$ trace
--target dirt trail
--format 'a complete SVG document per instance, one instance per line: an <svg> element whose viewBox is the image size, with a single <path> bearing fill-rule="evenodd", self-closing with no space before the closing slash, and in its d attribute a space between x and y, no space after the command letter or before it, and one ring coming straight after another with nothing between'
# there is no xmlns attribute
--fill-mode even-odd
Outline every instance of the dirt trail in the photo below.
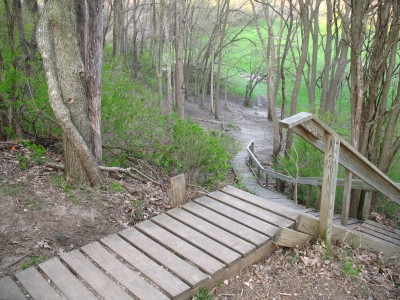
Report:
<svg viewBox="0 0 400 300"><path fill-rule="evenodd" d="M222 96L220 99L219 108L219 120L215 120L210 110L210 101L209 96L205 102L204 108L200 108L200 100L195 100L192 96L185 104L185 113L206 128L221 129L222 125L211 123L217 121L224 123L224 127L233 138L240 143L243 150L252 139L255 143L255 151L258 157L263 161L271 161L273 133L272 132L272 123L267 120L267 99L264 97L259 97L253 107L244 107L244 98L233 95L228 95L226 105Z"/></svg>

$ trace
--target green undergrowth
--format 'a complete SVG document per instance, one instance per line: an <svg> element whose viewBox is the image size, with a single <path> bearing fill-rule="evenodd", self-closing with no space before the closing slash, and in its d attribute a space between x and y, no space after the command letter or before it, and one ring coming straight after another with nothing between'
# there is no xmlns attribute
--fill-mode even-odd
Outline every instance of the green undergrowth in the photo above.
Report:
<svg viewBox="0 0 400 300"><path fill-rule="evenodd" d="M185 173L190 183L212 187L215 183L225 181L228 177L230 169L229 161L235 152L235 145L232 139L226 134L215 131L207 131L192 121L187 119L183 120L174 115L170 117L163 113L162 102L154 91L155 87L150 84L151 80L140 81L132 79L127 69L117 60L110 59L104 63L103 74L102 118L104 144L108 148L117 149L118 153L105 152L106 165L126 167L132 163L132 158L145 160L150 164L158 167L170 175Z"/></svg>

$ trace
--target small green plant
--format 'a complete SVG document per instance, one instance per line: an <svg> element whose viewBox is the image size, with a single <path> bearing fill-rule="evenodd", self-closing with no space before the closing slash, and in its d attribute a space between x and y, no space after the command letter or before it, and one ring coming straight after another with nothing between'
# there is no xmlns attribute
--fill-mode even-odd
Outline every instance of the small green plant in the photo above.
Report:
<svg viewBox="0 0 400 300"><path fill-rule="evenodd" d="M25 170L27 168L29 161L27 157L21 154L17 154L16 157L16 158L18 161L19 167L21 170Z"/></svg>
<svg viewBox="0 0 400 300"><path fill-rule="evenodd" d="M135 220L136 218L137 220L142 218L143 213L142 208L142 201L141 199L137 199L132 202L134 209Z"/></svg>
<svg viewBox="0 0 400 300"><path fill-rule="evenodd" d="M209 290L204 288L200 288L199 292L195 295L194 300L211 300L213 299L211 294Z"/></svg>
<svg viewBox="0 0 400 300"><path fill-rule="evenodd" d="M23 262L20 266L21 269L24 270L32 266L38 265L46 260L46 257L42 256L32 256L34 257L29 257L27 261Z"/></svg>
<svg viewBox="0 0 400 300"><path fill-rule="evenodd" d="M125 192L125 188L124 187L121 183L116 181L112 181L110 184L110 190L114 193L121 193Z"/></svg>
<svg viewBox="0 0 400 300"><path fill-rule="evenodd" d="M27 206L31 208L31 209L38 210L42 210L44 208L44 204L39 202L35 197L28 197L25 202Z"/></svg>
<svg viewBox="0 0 400 300"><path fill-rule="evenodd" d="M21 191L21 186L7 185L5 186L0 186L0 191L6 196L14 196L18 195Z"/></svg>
<svg viewBox="0 0 400 300"><path fill-rule="evenodd" d="M342 268L342 273L349 276L358 276L359 274L364 268L363 266L357 266L352 259L347 259Z"/></svg>

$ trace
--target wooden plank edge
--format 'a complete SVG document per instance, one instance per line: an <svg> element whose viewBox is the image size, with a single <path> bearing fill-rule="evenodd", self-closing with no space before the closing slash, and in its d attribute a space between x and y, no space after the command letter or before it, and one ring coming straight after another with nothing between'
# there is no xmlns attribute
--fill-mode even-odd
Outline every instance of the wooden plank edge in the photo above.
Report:
<svg viewBox="0 0 400 300"><path fill-rule="evenodd" d="M200 288L212 289L220 282L223 280L232 278L237 275L239 271L257 262L270 255L279 248L277 246L273 241L271 241L258 249L250 255L245 257L235 264L223 270L223 272L219 272L213 275L210 279L210 281L199 287L190 291L191 292L175 299L180 300L185 300L196 295L199 292Z"/></svg>
<svg viewBox="0 0 400 300"><path fill-rule="evenodd" d="M304 244L315 239L315 236L304 233L287 228L283 227L280 227L277 232L274 238L274 242L279 246L288 247L292 248L293 247L299 246Z"/></svg>
<svg viewBox="0 0 400 300"><path fill-rule="evenodd" d="M398 255L400 252L400 247L393 244L362 233L347 229L347 228L340 225L333 225L332 228L333 232L332 236L332 240L339 240L352 246L352 247L364 249L376 252L380 252L387 256ZM319 221L318 218L313 217L309 215L301 214L296 222L295 229L298 231L312 235L317 236L318 230L318 225Z"/></svg>

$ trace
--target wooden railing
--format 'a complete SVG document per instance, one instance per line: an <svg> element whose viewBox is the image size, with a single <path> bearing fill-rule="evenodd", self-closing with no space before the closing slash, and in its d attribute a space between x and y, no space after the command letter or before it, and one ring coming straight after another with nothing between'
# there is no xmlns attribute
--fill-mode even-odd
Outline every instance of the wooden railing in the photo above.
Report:
<svg viewBox="0 0 400 300"><path fill-rule="evenodd" d="M295 185L297 185L299 190L301 186L306 186L307 190L306 197L306 208L311 208L313 201L312 190L314 186L317 191L317 195L315 204L318 211L321 203L321 194L323 178L321 177L299 177L297 178L280 173L262 165L255 155L254 150L255 143L252 140L248 145L246 149L248 153L248 158L247 162L253 173L260 184L266 187L268 187L274 179L275 189L283 193L282 187L284 182L284 186L291 185L291 198L295 201L297 201L297 195L293 192L295 189ZM359 179L352 179L352 189L364 191L376 191L376 189ZM337 178L337 187L345 188L345 179L341 178Z"/></svg>
<svg viewBox="0 0 400 300"><path fill-rule="evenodd" d="M303 112L280 121L281 126L291 130L300 136L321 151L325 153L324 164L324 174L323 178L305 177L296 178L281 174L267 168L263 167L254 155L254 143L252 142L248 145L247 150L249 154L249 163L255 170L255 174L260 181L262 172L264 172L268 186L269 177L276 178L278 188L280 180L292 184L297 184L308 185L307 194L307 204L311 203L311 192L312 186L316 186L318 191L318 197L317 206L320 210L319 233L329 239L331 238L332 223L336 191L337 187L342 186L344 189L342 207L341 221L342 225L346 225L348 220L350 203L350 193L352 189L361 190L366 191L362 215L362 219L367 219L369 215L372 195L372 191L378 191L393 201L400 205L400 185L395 183L382 172L328 126L312 114ZM345 169L346 173L346 179L337 179L338 164L342 165ZM361 178L357 180L352 179L352 173Z"/></svg>

